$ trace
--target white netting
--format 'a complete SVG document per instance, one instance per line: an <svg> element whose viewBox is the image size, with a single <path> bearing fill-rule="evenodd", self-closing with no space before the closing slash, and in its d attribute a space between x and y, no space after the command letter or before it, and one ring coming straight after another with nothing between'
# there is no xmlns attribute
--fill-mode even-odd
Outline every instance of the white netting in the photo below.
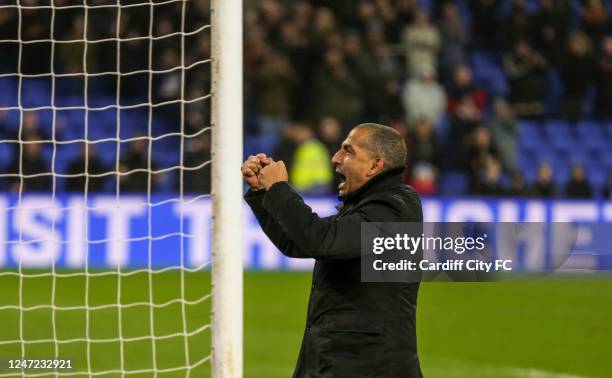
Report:
<svg viewBox="0 0 612 378"><path fill-rule="evenodd" d="M0 376L206 376L210 368L210 275L206 272L210 259L208 251L210 171L210 9L208 1L186 0L146 1L139 0L2 0L0 6L0 190L0 346ZM22 360L70 360L70 369L17 368Z"/></svg>

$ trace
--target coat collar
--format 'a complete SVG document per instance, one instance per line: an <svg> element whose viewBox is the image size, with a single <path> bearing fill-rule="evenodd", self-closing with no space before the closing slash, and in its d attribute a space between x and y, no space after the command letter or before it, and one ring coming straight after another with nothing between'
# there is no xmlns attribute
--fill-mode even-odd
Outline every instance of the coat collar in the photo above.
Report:
<svg viewBox="0 0 612 378"><path fill-rule="evenodd" d="M348 194L344 197L338 197L343 203L345 205L356 202L365 196L383 191L403 183L402 174L405 168L403 167L392 168L377 175L364 184L363 186L356 191Z"/></svg>

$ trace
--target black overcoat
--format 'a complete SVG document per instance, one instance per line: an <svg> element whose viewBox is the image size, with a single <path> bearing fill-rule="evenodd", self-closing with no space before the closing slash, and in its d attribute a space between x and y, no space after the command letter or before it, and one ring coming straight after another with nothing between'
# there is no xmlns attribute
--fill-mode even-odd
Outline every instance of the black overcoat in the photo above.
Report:
<svg viewBox="0 0 612 378"><path fill-rule="evenodd" d="M402 181L401 169L393 169L375 176L356 192L346 196L336 215L321 218L317 215L286 182L276 183L267 191L248 191L245 197L265 233L284 255L295 258L315 258L315 264L304 336L296 368L293 377L305 378L324 377L352 378L365 377L390 378L422 378L417 351L416 332L416 309L419 283L361 283L360 246L360 222L422 222L422 208L417 194Z"/></svg>

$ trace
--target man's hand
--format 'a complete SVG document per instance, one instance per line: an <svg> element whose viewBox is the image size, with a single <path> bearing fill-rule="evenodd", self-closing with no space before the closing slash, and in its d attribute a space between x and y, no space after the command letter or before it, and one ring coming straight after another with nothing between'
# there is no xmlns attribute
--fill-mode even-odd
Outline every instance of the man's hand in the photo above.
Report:
<svg viewBox="0 0 612 378"><path fill-rule="evenodd" d="M279 161L277 162L272 162L267 165L260 170L258 177L259 181L266 191L269 190L272 185L278 182L284 182L288 181L288 175L286 167L283 161Z"/></svg>
<svg viewBox="0 0 612 378"><path fill-rule="evenodd" d="M260 182L258 176L262 168L269 164L273 162L272 158L268 157L265 154L261 153L255 156L251 155L243 164L241 168L242 173L244 182L249 186L251 190L255 191L263 189L263 186Z"/></svg>

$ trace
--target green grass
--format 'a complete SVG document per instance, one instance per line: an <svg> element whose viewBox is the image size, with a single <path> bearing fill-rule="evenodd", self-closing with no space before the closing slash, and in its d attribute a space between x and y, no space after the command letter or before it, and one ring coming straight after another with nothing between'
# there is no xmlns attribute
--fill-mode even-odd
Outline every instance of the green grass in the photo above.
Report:
<svg viewBox="0 0 612 378"><path fill-rule="evenodd" d="M427 283L422 285L419 300L418 321L419 347L425 377L610 377L612 349L612 282L514 282L509 283ZM289 377L296 361L303 329L311 275L298 273L253 273L245 275L245 376L266 378ZM37 309L21 313L23 322L22 335L25 340L58 339L62 340L87 338L84 310L55 311L55 336L53 332L51 309ZM124 307L121 312L122 338L135 338L151 335L151 326L157 336L183 332L181 304L173 304L166 307L154 309L152 325L149 306ZM1 344L5 340L20 340L20 311L0 309L0 359L20 356L20 344ZM119 313L116 307L89 311L89 339L119 338ZM91 369L95 371L117 369L120 365L120 342L93 342L89 349ZM123 342L124 370L152 368L152 341L146 339ZM56 279L56 306L85 306L85 281L82 277L64 278ZM160 369L184 365L185 356L183 336L156 341L156 367ZM117 303L117 276L91 277L89 283L89 307ZM51 278L27 278L22 281L22 306L26 307L51 303ZM147 274L138 274L121 279L121 304L149 302L149 279ZM152 289L155 303L166 303L180 295L180 276L176 271L154 275ZM210 276L202 273L185 273L185 296L190 302L210 293ZM210 300L184 307L187 330L193 331L210 322ZM77 372L87 369L87 344L80 342L59 344L59 357L73 359ZM0 306L19 305L19 277L0 275ZM188 338L189 356L192 363L210 354L210 330L204 330ZM52 357L55 351L53 343L25 344L28 358ZM207 377L210 366L208 362L191 372L193 377ZM163 378L185 376L185 371L158 375ZM149 377L150 373L132 376Z"/></svg>

